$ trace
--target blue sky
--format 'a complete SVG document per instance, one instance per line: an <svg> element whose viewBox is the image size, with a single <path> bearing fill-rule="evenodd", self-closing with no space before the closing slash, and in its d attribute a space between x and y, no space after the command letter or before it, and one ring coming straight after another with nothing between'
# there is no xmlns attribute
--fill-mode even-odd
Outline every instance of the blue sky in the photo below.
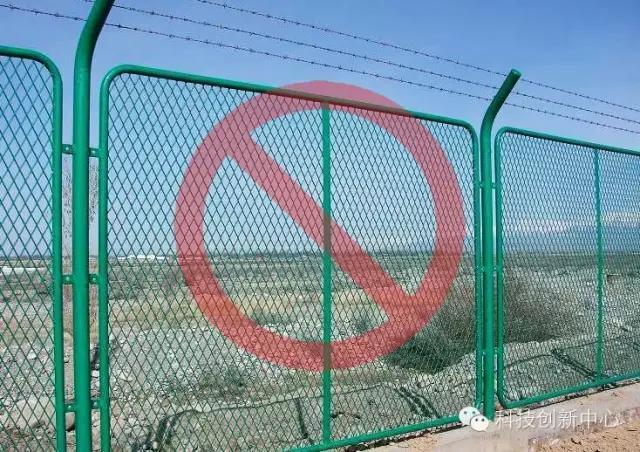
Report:
<svg viewBox="0 0 640 452"><path fill-rule="evenodd" d="M634 0L607 2L593 0L520 2L503 0L485 1L348 1L328 0L323 2L235 0L234 4L372 37L501 71L517 68L528 78L631 106L640 107L640 3ZM383 80L228 50L106 28L96 52L94 76L95 85L110 67L122 63L134 63L275 85L319 79L354 83L380 92L407 108L461 118L478 125L486 106L483 102ZM165 0L126 2L121 3L274 34L368 54L378 57L494 84L500 84L499 78L447 64L296 27L291 27L188 0L178 2ZM71 90L73 54L81 24L0 9L0 40L3 44L34 48L49 54L60 67L66 82L68 112ZM110 17L115 21L301 56L475 92L485 95L491 90L444 82L440 79L298 47L240 35L235 33L187 25L115 10ZM500 115L499 123L519 126L635 148L640 147L640 136L509 108ZM85 16L90 6L82 0L22 0L17 4ZM639 114L521 85L521 90L639 120ZM555 107L556 111L624 126L632 124Z"/></svg>
<svg viewBox="0 0 640 452"><path fill-rule="evenodd" d="M329 1L322 2L234 0L231 4L287 17L412 48L499 71L518 68L526 78L640 109L640 2L628 0L605 3L596 0L519 2L502 0L488 2L466 1L451 2ZM131 63L277 86L311 80L326 80L350 83L371 89L410 109L468 120L478 129L488 102L366 76L298 63L106 27L99 42L94 61L94 113L97 105L97 88L103 75L116 64ZM494 85L501 84L501 77L341 37L201 4L197 0L122 1L118 3L155 10L345 50ZM298 46L115 9L109 21L299 57L492 97L491 89L462 84L432 76ZM65 83L65 140L69 143L73 58L81 23L27 14L0 9L0 44L37 49L49 55L60 67ZM586 192L566 192L566 187L535 183L536 190L514 194L511 213L519 222L514 227L537 234L550 233L565 234L568 228L592 231L592 206L584 200L590 195L591 178L588 165L584 168ZM640 136L508 107L504 108L496 125L510 125L640 150ZM640 121L640 114L520 83L517 90ZM22 0L18 5L86 17L90 5L82 0ZM512 96L515 102L640 131L640 125ZM637 200L631 197L603 209L603 213L618 223L637 225ZM556 192L555 207L543 215L540 207L523 201L532 197L540 198ZM173 202L169 202L150 216L168 219ZM573 171L570 163L545 175L555 180L554 174ZM377 227L371 223L359 238L372 244L375 240L366 237ZM637 171L624 167L630 183L637 183ZM244 185L238 169L229 172L227 176ZM515 160L521 172L530 167L530 160ZM356 226L349 226L348 211L342 223L357 237ZM170 230L170 223L152 225L157 230ZM97 118L94 114L92 136L95 145ZM470 231L470 209L466 205L467 230ZM145 208L141 197L143 204L135 205L129 211L138 212ZM177 181L165 182L173 194ZM460 180L468 198L468 181ZM155 243L147 243L144 252L152 251ZM576 232L577 239L564 241L573 244L582 237ZM148 159L140 165L159 163ZM286 228L293 235L295 225Z"/></svg>

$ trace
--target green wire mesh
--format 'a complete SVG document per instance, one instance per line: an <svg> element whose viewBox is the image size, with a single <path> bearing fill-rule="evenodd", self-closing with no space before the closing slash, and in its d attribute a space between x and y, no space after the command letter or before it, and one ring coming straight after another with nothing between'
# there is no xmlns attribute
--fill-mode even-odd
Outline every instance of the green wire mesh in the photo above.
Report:
<svg viewBox="0 0 640 452"><path fill-rule="evenodd" d="M400 349L370 362L347 369L325 372L296 369L261 358L237 345L210 322L187 285L176 254L175 225L179 189L190 161L209 132L236 108L258 95L249 88L239 89L124 73L113 78L109 88L108 131L108 229L111 426L113 447L156 447L180 450L197 447L209 450L274 450L317 445L328 438L336 440L452 416L462 407L476 403L476 297L474 211L474 136L463 126L398 116L399 134L410 139L410 122L424 128L433 139L418 145L427 154L431 145L441 147L452 167L462 200L463 234L462 255L444 303L429 323ZM258 154L246 154L245 167L257 163L251 178L234 159L224 158L207 193L203 233L210 268L223 291L242 313L260 327L286 338L321 343L328 316L322 289L327 277L322 244L310 237L322 235L323 214L315 207L322 206L329 187L333 219L407 292L414 292L433 256L435 229L431 188L400 141L374 123L390 113L368 112L330 105L330 181L326 187L321 103L264 93L255 114L273 118L250 132L251 139L301 188L280 206L253 180L260 178L278 188L284 181L271 166L258 165ZM334 255L331 274L331 336L335 342L369 332L386 321L385 313L336 262L347 257ZM255 118L236 114L225 133L230 134ZM330 378L331 412L323 411L323 385ZM433 184L443 190L456 190L452 183L435 177ZM233 148L247 145L230 136ZM368 289L386 290L370 280ZM368 268L363 266L359 278L366 280ZM434 303L425 297L414 303Z"/></svg>
<svg viewBox="0 0 640 452"><path fill-rule="evenodd" d="M53 79L47 68L34 60L0 55L0 234L0 402L0 450L51 450L55 448L55 420L52 301L52 153Z"/></svg>
<svg viewBox="0 0 640 452"><path fill-rule="evenodd" d="M399 433L404 427L451 422L461 407L478 403L480 380L479 292L477 147L472 129L457 123L271 94L251 86L220 81L196 82L124 73L110 81L108 119L108 191L98 195L107 205L108 287L109 338L98 338L91 324L92 340L108 341L112 448L116 449L274 450L332 445L331 441L357 441L374 432ZM499 133L496 145L498 353L498 396L505 407L520 406L640 374L640 343L637 339L640 248L640 168L634 153L509 129ZM53 295L62 278L53 279L53 252L62 246L53 232L55 145L60 109L53 101L57 83L45 65L32 59L0 55L0 296L0 450L54 450L66 434L54 428L65 388L54 397L54 328L60 336L57 359L63 372L62 339L62 299ZM196 154L224 141L228 149L206 192L202 233L207 262L202 273L211 272L219 286L204 291L217 302L203 306L200 284L207 276L189 273L190 256L177 256L176 229L197 229L197 224L178 224L181 185ZM223 294L254 327L286 340L319 344L315 358L321 368L307 371L248 350L247 344L257 342L253 330L237 328L234 339L221 318L233 312L219 304ZM431 296L414 296L386 334L376 334L392 317L380 304L385 294L418 294L427 269L441 258L455 266L452 284L446 283L442 306ZM372 349L392 340L416 321L419 327L398 346L372 359L330 370L344 358L334 345L369 334ZM463 233L461 254L436 252L438 236L455 243L455 208L437 209L437 194L460 191ZM437 170L430 179L419 169L420 156L442 153L454 179ZM92 350L92 397L99 400L98 370L101 362ZM243 139L241 132L257 117L268 118ZM204 178L215 162L206 159L195 171ZM236 111L261 96L253 110L241 115ZM297 360L284 348L278 360ZM94 417L94 445L98 446L98 419ZM437 293L439 278L435 276L428 293ZM96 290L89 299L95 315ZM97 260L92 256L89 271L96 271ZM236 153L256 142L258 148ZM443 162L426 159L432 167Z"/></svg>
<svg viewBox="0 0 640 452"><path fill-rule="evenodd" d="M542 400L597 385L607 378L620 377L640 369L640 349L632 333L638 321L635 314L638 254L638 157L541 136L523 134L508 129L497 138L499 249L503 262L498 264L498 309L502 309L503 327L498 333L503 344L502 391L503 403L521 405L532 396Z"/></svg>
<svg viewBox="0 0 640 452"><path fill-rule="evenodd" d="M640 326L640 313L638 309L640 276L640 237L637 232L640 224L640 157L602 151L600 158L600 180L602 207L603 246L604 252L603 278L605 299L603 316L604 358L604 371L607 376L617 376L637 373L640 369L640 344L637 333Z"/></svg>
<svg viewBox="0 0 640 452"><path fill-rule="evenodd" d="M415 130L408 126L417 121L434 139L434 143L420 142L418 151L428 153L430 147L440 146L453 167L462 190L466 232L463 254L456 277L441 308L426 326L403 346L387 355L363 365L333 372L333 433L337 439L413 424L456 414L462 406L474 405L476 298L474 267L473 218L473 146L471 133L465 128L437 122L404 118L389 120L398 129L393 136L378 125L390 119L388 113L374 112L366 115L354 107L331 114L333 214L336 220L407 293L416 292L433 255L436 227L434 207L434 191L453 191L452 182L439 172L430 187L403 143L410 142ZM350 276L336 268L333 275L333 339L338 340L347 335L362 334L384 324L389 317ZM411 303L429 303L429 298L418 298ZM406 322L411 322L414 308L412 304ZM390 339L382 334L375 339L382 342ZM392 335L405 325L399 325L393 329ZM446 209L441 216L450 216Z"/></svg>

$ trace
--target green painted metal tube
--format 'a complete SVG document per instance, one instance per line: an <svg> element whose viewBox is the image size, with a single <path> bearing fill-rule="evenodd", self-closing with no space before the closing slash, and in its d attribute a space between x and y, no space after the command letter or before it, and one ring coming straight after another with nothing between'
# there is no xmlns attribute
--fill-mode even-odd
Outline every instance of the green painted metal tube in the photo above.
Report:
<svg viewBox="0 0 640 452"><path fill-rule="evenodd" d="M108 129L109 94L108 90L101 90L100 94L98 176L98 277L99 281L98 292L98 332L100 339L98 352L100 365L99 371L100 429L100 437L101 451L111 451L110 397L109 376L110 363L109 351L108 284L108 246L107 242L108 232Z"/></svg>
<svg viewBox="0 0 640 452"><path fill-rule="evenodd" d="M458 415L427 421L416 424L399 427L392 429L383 430L350 437L331 441L330 443L327 443L304 447L295 448L291 451L302 452L322 451L341 448L355 444L374 441L394 436L406 434L454 423L459 422Z"/></svg>
<svg viewBox="0 0 640 452"><path fill-rule="evenodd" d="M514 401L506 399L503 394L498 393L498 398L502 406L508 409L513 409L535 404L552 399L566 396L613 384L627 380L636 380L640 379L640 371L631 372L591 381L558 390L546 392L538 395Z"/></svg>
<svg viewBox="0 0 640 452"><path fill-rule="evenodd" d="M495 372L494 315L493 288L494 280L494 249L495 237L493 219L492 155L492 131L495 118L510 93L521 76L520 72L512 69L494 97L484 116L481 128L480 137L481 168L482 230L482 249L484 320L484 398L483 408L485 416L490 419L494 419L495 411L494 403L495 391Z"/></svg>
<svg viewBox="0 0 640 452"><path fill-rule="evenodd" d="M575 138L565 137L518 128L512 127L502 127L495 136L499 136L508 133L516 134L538 139L554 141L597 150L627 155L640 156L640 150L634 150L586 141Z"/></svg>
<svg viewBox="0 0 640 452"><path fill-rule="evenodd" d="M73 113L73 192L72 197L73 215L72 224L73 284L74 378L76 447L78 451L92 451L91 398L90 378L89 291L89 237L88 194L89 159L91 67L94 50L97 40L114 0L96 0L81 34L76 51L74 74Z"/></svg>
<svg viewBox="0 0 640 452"><path fill-rule="evenodd" d="M475 294L474 298L475 306L475 345L476 349L475 358L476 362L475 369L476 374L475 387L475 405L478 409L482 405L483 399L483 338L484 330L483 325L482 268L481 250L482 246L481 207L481 184L480 161L480 153L478 139L475 133L472 133L472 142L473 152L472 161L473 173L472 177L473 181L473 222L474 234L473 238L474 242L474 290Z"/></svg>
<svg viewBox="0 0 640 452"><path fill-rule="evenodd" d="M322 104L322 111L323 175L323 222L324 238L323 261L323 371L322 379L323 383L322 434L323 442L327 443L331 441L331 405L332 400L331 367L332 314L332 263L331 230L332 215L331 204L331 151L330 128L330 108L329 104Z"/></svg>
<svg viewBox="0 0 640 452"><path fill-rule="evenodd" d="M306 100L313 102L326 103L333 105L351 107L369 111L373 111L443 123L460 126L469 131L473 137L477 136L475 130L469 122L457 119L436 115L362 102L346 99L320 95L282 88L199 75L190 74L162 69L133 65L121 65L110 70L104 78L102 85L102 90L108 90L112 80L123 74L133 74L191 83L196 83L211 86L216 86L258 93L267 93L271 95Z"/></svg>
<svg viewBox="0 0 640 452"><path fill-rule="evenodd" d="M52 262L53 284L53 312L54 346L55 420L56 430L56 450L62 452L66 450L66 429L65 420L64 347L63 303L62 232L62 119L63 115L62 98L62 80L58 70L52 62L49 68L54 80L53 89L53 102L54 108L52 122L53 131L52 138L53 149L52 162L52 233L53 245Z"/></svg>
<svg viewBox="0 0 640 452"><path fill-rule="evenodd" d="M504 129L501 129L496 135L494 146L494 167L496 184L495 191L496 244L496 326L496 379L497 397L503 407L507 407L504 402L504 394L505 390L504 385L504 317L504 291L503 270L504 262L503 223L502 180L501 139Z"/></svg>

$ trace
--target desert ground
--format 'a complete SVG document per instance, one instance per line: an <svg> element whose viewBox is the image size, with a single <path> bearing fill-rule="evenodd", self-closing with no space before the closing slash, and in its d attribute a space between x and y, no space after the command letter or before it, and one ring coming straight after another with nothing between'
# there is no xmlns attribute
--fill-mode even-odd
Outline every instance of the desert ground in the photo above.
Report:
<svg viewBox="0 0 640 452"><path fill-rule="evenodd" d="M271 450L311 445L322 440L322 374L291 369L261 360L235 345L207 320L194 301L175 257L121 256L109 260L109 359L112 444L115 450ZM400 349L365 365L332 372L332 422L335 439L446 417L475 402L476 365L475 354L475 281L471 257L465 257L443 305L426 327ZM513 401L594 379L597 330L596 274L592 255L516 254L505 256L504 398ZM12 259L2 262L1 290L0 393L3 409L0 419L0 449L50 449L53 442L53 352L49 261ZM319 254L298 255L211 256L212 266L223 288L244 313L261 326L285 336L316 342L322 338L322 260ZM632 301L640 286L640 276L631 270L638 258L634 255L612 255L606 261L603 340L604 372L609 376L637 369L640 349L634 335L640 316ZM336 269L333 278L333 340L361 334L386 321L385 313L346 276ZM429 256L405 253L382 253L374 257L407 290L417 286ZM72 341L69 300L64 301L64 354L67 398L72 396ZM100 358L95 350L92 359L92 384L97 398ZM96 351L99 339L95 322L90 325L91 339ZM72 420L68 419L67 441L72 446L74 439ZM94 418L94 441L99 435L99 417ZM91 298L93 315L98 310L95 290Z"/></svg>

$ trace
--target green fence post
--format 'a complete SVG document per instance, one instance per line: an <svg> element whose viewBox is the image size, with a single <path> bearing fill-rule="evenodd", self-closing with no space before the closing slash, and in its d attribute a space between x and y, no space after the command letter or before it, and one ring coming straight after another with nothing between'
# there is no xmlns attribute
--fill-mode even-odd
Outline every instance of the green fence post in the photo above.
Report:
<svg viewBox="0 0 640 452"><path fill-rule="evenodd" d="M323 374L323 399L322 422L322 437L324 443L329 443L331 439L331 356L332 324L332 264L331 231L332 214L331 209L331 155L330 132L330 105L323 102L322 109L323 177L323 231L324 239L323 262L323 361L324 365Z"/></svg>
<svg viewBox="0 0 640 452"><path fill-rule="evenodd" d="M480 140L481 152L482 235L483 298L484 316L484 399L483 408L485 416L490 419L494 419L495 411L494 403L495 387L495 372L494 315L493 287L494 283L494 254L495 234L493 220L494 213L493 206L492 167L492 134L493 124L497 114L520 77L520 72L512 69L493 99L484 116L481 128Z"/></svg>
<svg viewBox="0 0 640 452"><path fill-rule="evenodd" d="M73 216L72 220L73 290L73 333L75 415L76 447L78 451L92 451L91 394L90 380L89 287L89 225L88 202L89 150L90 120L90 96L91 66L93 54L98 37L115 0L96 0L81 34L76 51L74 74L73 113L73 186L72 196Z"/></svg>

